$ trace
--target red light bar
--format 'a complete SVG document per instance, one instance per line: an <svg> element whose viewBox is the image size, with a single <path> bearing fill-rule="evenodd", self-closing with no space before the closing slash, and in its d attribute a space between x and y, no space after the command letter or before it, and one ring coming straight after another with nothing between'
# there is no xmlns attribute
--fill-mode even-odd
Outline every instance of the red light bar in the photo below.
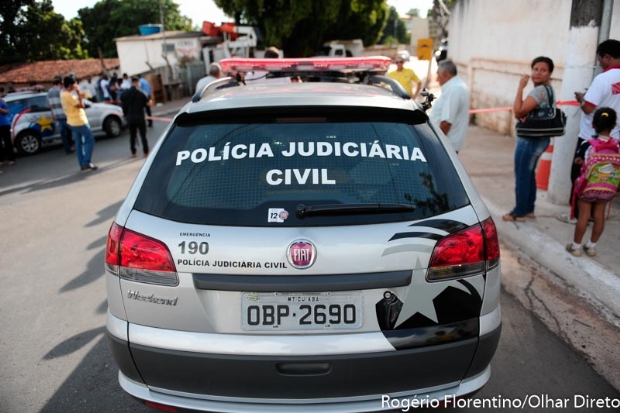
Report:
<svg viewBox="0 0 620 413"><path fill-rule="evenodd" d="M281 72L314 72L337 71L387 71L391 62L390 57L378 56L371 57L329 58L295 58L273 59L233 58L220 60L219 63L223 72L237 71L244 72L258 71Z"/></svg>

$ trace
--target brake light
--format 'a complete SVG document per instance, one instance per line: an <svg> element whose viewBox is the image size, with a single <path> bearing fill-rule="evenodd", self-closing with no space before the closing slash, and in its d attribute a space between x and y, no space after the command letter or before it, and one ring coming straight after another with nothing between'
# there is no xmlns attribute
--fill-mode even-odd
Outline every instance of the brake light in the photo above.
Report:
<svg viewBox="0 0 620 413"><path fill-rule="evenodd" d="M112 273L126 279L144 283L168 285L178 285L178 275L170 252L165 244L157 240L124 228L115 223L110 228L106 249L106 268Z"/></svg>
<svg viewBox="0 0 620 413"><path fill-rule="evenodd" d="M108 270L118 276L118 267L120 263L120 252L119 250L121 237L123 228L115 223L114 222L110 229L108 236L106 248L106 257L105 262Z"/></svg>
<svg viewBox="0 0 620 413"><path fill-rule="evenodd" d="M162 404L144 400L144 404L149 407L162 411L171 412L178 412L178 409L175 407Z"/></svg>
<svg viewBox="0 0 620 413"><path fill-rule="evenodd" d="M355 71L387 71L391 62L390 57L378 56L373 57L327 58L295 58L273 59L247 59L234 58L221 60L219 63L223 72L238 71L244 72L257 71L284 72L316 72L348 70Z"/></svg>
<svg viewBox="0 0 620 413"><path fill-rule="evenodd" d="M495 266L499 263L499 243L496 228L493 221L490 217L481 224L477 224L467 229L441 239L434 248L431 258L427 277L429 281L443 280L464 277L482 273Z"/></svg>
<svg viewBox="0 0 620 413"><path fill-rule="evenodd" d="M486 255L487 265L489 269L495 266L499 263L500 253L500 249L498 236L496 227L492 218L489 218L483 222L483 231L485 236L486 246Z"/></svg>

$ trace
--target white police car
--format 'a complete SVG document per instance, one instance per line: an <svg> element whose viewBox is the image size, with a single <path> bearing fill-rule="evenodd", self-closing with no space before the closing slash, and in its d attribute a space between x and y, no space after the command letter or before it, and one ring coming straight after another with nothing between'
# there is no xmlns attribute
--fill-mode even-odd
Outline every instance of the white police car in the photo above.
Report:
<svg viewBox="0 0 620 413"><path fill-rule="evenodd" d="M410 99L399 85L383 76L391 61L388 57L336 59L230 59L220 62L225 72L269 71L270 77L291 76L302 82L243 85L223 79L201 91L177 115L145 163L110 229L105 258L108 298L107 333L123 390L150 406L173 411L185 409L222 412L347 412L380 411L417 398L439 402L476 393L490 378L490 362L498 344L501 329L499 244L494 222L446 138L430 122L422 107Z"/></svg>
<svg viewBox="0 0 620 413"><path fill-rule="evenodd" d="M60 142L60 130L48 106L46 92L23 92L9 94L4 98L9 108L11 119L11 130L14 146L18 152L24 155L31 155L40 151L43 145L55 142ZM85 112L91 128L94 134L104 134L109 137L116 137L120 135L125 122L121 106L104 103L93 103L85 99Z"/></svg>

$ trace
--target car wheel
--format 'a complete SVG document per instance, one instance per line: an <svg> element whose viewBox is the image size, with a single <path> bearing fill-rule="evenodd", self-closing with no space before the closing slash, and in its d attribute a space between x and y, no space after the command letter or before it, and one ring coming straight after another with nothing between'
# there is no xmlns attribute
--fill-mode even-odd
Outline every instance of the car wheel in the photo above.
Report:
<svg viewBox="0 0 620 413"><path fill-rule="evenodd" d="M103 129L108 137L116 137L120 135L122 131L122 124L120 119L111 115L110 117L106 118L103 125Z"/></svg>
<svg viewBox="0 0 620 413"><path fill-rule="evenodd" d="M23 155L31 155L37 153L41 148L41 138L36 132L32 131L24 131L19 134L15 140L14 145L19 153Z"/></svg>

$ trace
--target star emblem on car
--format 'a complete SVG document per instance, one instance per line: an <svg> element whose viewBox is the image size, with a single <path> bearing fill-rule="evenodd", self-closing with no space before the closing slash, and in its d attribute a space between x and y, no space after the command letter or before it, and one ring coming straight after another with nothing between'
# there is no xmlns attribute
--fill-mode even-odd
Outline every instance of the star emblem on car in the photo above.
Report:
<svg viewBox="0 0 620 413"><path fill-rule="evenodd" d="M41 128L42 133L45 129L53 130L53 124L54 120L53 118L49 118L44 114L43 114L40 119L34 123L38 124Z"/></svg>

